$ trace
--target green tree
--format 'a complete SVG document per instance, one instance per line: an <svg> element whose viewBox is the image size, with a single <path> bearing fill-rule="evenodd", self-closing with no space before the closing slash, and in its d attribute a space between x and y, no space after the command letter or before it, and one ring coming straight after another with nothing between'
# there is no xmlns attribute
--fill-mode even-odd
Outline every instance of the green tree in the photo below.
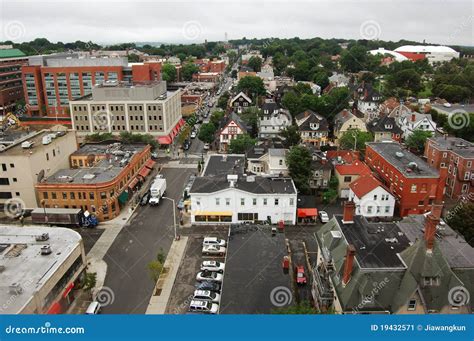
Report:
<svg viewBox="0 0 474 341"><path fill-rule="evenodd" d="M247 66L251 68L256 72L260 72L261 70L262 64L262 60L260 57L256 56L252 56L248 61Z"/></svg>
<svg viewBox="0 0 474 341"><path fill-rule="evenodd" d="M287 163L290 175L293 179L298 190L302 193L309 193L310 190L309 185L309 181L311 174L311 166L312 156L310 152L305 146L298 145L290 148L290 149L286 157L286 163Z"/></svg>
<svg viewBox="0 0 474 341"><path fill-rule="evenodd" d="M223 118L225 114L223 111L215 111L211 114L210 119L210 123L212 123L216 129L219 127L220 123Z"/></svg>
<svg viewBox="0 0 474 341"><path fill-rule="evenodd" d="M165 63L162 68L161 73L162 71L162 79L165 81L169 82L173 82L176 80L176 76L177 74L175 66L171 64L167 63Z"/></svg>
<svg viewBox="0 0 474 341"><path fill-rule="evenodd" d="M254 145L255 145L256 140L251 137L250 135L246 134L238 134L236 138L232 139L229 144L229 153L240 154L245 153L248 149Z"/></svg>
<svg viewBox="0 0 474 341"><path fill-rule="evenodd" d="M211 123L203 123L200 128L198 138L202 141L206 143L211 143L213 142L215 137L216 127Z"/></svg>
<svg viewBox="0 0 474 341"><path fill-rule="evenodd" d="M232 70L231 73L231 77L235 79L237 78L237 72L238 74L237 70Z"/></svg>
<svg viewBox="0 0 474 341"><path fill-rule="evenodd" d="M355 45L348 50L343 53L340 62L342 67L345 71L352 72L358 72L362 70L365 70L368 62L368 56L367 49L360 45Z"/></svg>
<svg viewBox="0 0 474 341"><path fill-rule="evenodd" d="M139 62L140 60L139 56L136 54L135 54L132 53L128 55L128 62L133 63Z"/></svg>
<svg viewBox="0 0 474 341"><path fill-rule="evenodd" d="M92 273L87 272L85 278L85 280L83 285L83 289L86 290L90 290L94 288L96 284L97 276L96 272Z"/></svg>
<svg viewBox="0 0 474 341"><path fill-rule="evenodd" d="M446 221L450 226L461 234L470 245L474 247L474 203L470 202L466 200L460 202L450 210L446 216Z"/></svg>
<svg viewBox="0 0 474 341"><path fill-rule="evenodd" d="M264 95L266 92L264 84L262 79L258 77L254 76L246 76L242 78L241 78L237 86L238 91L241 91L253 98L256 96Z"/></svg>
<svg viewBox="0 0 474 341"><path fill-rule="evenodd" d="M419 129L416 129L406 138L405 143L410 149L414 150L419 153L423 153L424 152L425 144L427 139L432 136L432 133L428 131L424 131Z"/></svg>
<svg viewBox="0 0 474 341"><path fill-rule="evenodd" d="M260 114L260 109L259 109L255 107L251 107L253 108L249 108L240 114L240 118L247 124L245 125L252 127L252 137L256 137L258 129L258 122Z"/></svg>
<svg viewBox="0 0 474 341"><path fill-rule="evenodd" d="M191 81L193 75L199 72L199 67L192 63L188 63L184 64L181 70L181 75L182 73L183 80L187 81Z"/></svg>
<svg viewBox="0 0 474 341"><path fill-rule="evenodd" d="M364 153L366 145L365 146L366 142L370 142L373 141L373 135L369 132L364 132L357 129L349 129L340 137L339 142L341 149L353 150L356 143L355 149L363 153Z"/></svg>
<svg viewBox="0 0 474 341"><path fill-rule="evenodd" d="M217 107L223 110L225 110L227 109L227 105L230 97L230 93L227 91L220 96L217 103Z"/></svg>
<svg viewBox="0 0 474 341"><path fill-rule="evenodd" d="M284 108L288 109L293 117L303 111L302 109L302 105L300 97L293 91L289 91L283 95L281 103Z"/></svg>
<svg viewBox="0 0 474 341"><path fill-rule="evenodd" d="M299 133L298 129L296 125L291 125L281 130L280 135L284 140L284 144L286 148L290 148L291 147L299 144L301 140L301 137Z"/></svg>

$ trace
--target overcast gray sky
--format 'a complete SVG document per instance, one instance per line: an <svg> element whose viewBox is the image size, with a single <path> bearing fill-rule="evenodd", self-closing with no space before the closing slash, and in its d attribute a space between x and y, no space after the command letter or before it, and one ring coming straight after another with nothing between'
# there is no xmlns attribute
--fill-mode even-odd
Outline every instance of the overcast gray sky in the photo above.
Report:
<svg viewBox="0 0 474 341"><path fill-rule="evenodd" d="M28 41L38 37L45 37L52 41L68 42L78 40L106 43L144 41L186 43L223 40L226 31L229 39L242 38L296 37L307 38L318 36L325 38L360 38L391 40L407 39L431 43L473 45L474 27L474 0L400 0L396 1L374 0L334 0L330 1L310 0L239 0L212 0L208 1L194 0L148 0L144 1L122 0L48 0L0 0L0 40Z"/></svg>

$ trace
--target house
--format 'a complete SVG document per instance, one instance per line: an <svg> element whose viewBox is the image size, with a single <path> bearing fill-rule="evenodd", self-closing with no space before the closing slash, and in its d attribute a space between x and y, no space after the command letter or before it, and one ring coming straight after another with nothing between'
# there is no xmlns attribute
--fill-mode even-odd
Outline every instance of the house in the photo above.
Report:
<svg viewBox="0 0 474 341"><path fill-rule="evenodd" d="M425 218L423 215L407 217L400 222L369 222L365 217L355 215L353 202L346 202L343 215L335 215L331 220L315 233L317 244L317 264L312 270L313 274L312 290L315 306L322 311L334 311L339 314L467 314L472 312L473 301L453 299L453 290L460 290L468 295L473 292L474 258L474 249L453 231L441 226L439 216L431 214Z"/></svg>
<svg viewBox="0 0 474 341"><path fill-rule="evenodd" d="M361 161L356 161L349 164L339 164L335 166L335 175L338 180L338 196L341 198L349 198L350 189L349 185L356 180L361 176L371 174L370 168L366 164Z"/></svg>
<svg viewBox="0 0 474 341"><path fill-rule="evenodd" d="M191 224L223 224L249 222L260 222L267 221L273 224L283 221L287 224L296 224L297 191L292 179L285 177L267 177L251 175L246 175L238 171L232 171L226 174L206 175L196 177L189 192L191 200ZM211 158L221 159L214 162L220 168L222 163L229 163L225 155L215 155ZM206 165L205 169L209 169L212 174L212 165ZM233 167L231 160L229 167Z"/></svg>
<svg viewBox="0 0 474 341"><path fill-rule="evenodd" d="M311 163L311 174L309 182L309 186L312 192L314 193L319 190L328 188L330 180L332 175L332 171L333 167L326 157L322 156L318 154L314 154Z"/></svg>
<svg viewBox="0 0 474 341"><path fill-rule="evenodd" d="M350 189L349 196L349 201L354 202L356 209L356 214L361 215L367 218L374 218L379 217L384 218L393 217L395 206L395 198L379 180L375 178L371 173L360 177L349 185Z"/></svg>
<svg viewBox="0 0 474 341"><path fill-rule="evenodd" d="M334 72L329 78L329 83L336 87L345 87L349 85L350 81L349 77L348 77L343 74L338 73Z"/></svg>
<svg viewBox="0 0 474 341"><path fill-rule="evenodd" d="M259 132L258 134L259 138L273 138L278 136L282 130L283 130L292 124L292 117L288 110L280 108L277 103L268 98L262 106L262 114L259 119L258 124Z"/></svg>
<svg viewBox="0 0 474 341"><path fill-rule="evenodd" d="M230 106L233 110L234 112L241 113L247 109L248 108L252 106L252 101L245 93L241 92L239 92L236 96L232 98L230 102Z"/></svg>
<svg viewBox="0 0 474 341"><path fill-rule="evenodd" d="M311 110L306 110L295 117L296 122L301 137L301 141L306 144L310 144L316 147L320 147L326 145L328 141L328 123L326 119L322 116L316 113Z"/></svg>
<svg viewBox="0 0 474 341"><path fill-rule="evenodd" d="M403 131L401 129L397 124L395 118L388 116L382 116L367 123L367 129L373 134L374 138L374 142L391 141L395 141L400 142L402 135Z"/></svg>
<svg viewBox="0 0 474 341"><path fill-rule="evenodd" d="M379 105L382 99L382 97L373 87L370 83L363 83L355 89L355 98L357 101L357 108L364 116L364 121L366 122L378 117L379 113Z"/></svg>
<svg viewBox="0 0 474 341"><path fill-rule="evenodd" d="M341 138L343 134L349 130L354 130L356 129L363 132L367 132L367 128L365 123L363 119L357 116L352 112L346 109L344 109L334 117L334 136L337 140ZM338 143L336 139L336 145Z"/></svg>
<svg viewBox="0 0 474 341"><path fill-rule="evenodd" d="M379 109L380 115L384 115L387 116L396 108L400 105L399 101L394 97L391 97L387 99L379 105Z"/></svg>
<svg viewBox="0 0 474 341"><path fill-rule="evenodd" d="M240 135L247 133L248 128L238 115L234 113L232 113L223 119L220 130L219 128L216 134L218 135L219 149L221 152L225 152L228 150L228 146L231 140L236 138L239 134Z"/></svg>
<svg viewBox="0 0 474 341"><path fill-rule="evenodd" d="M288 152L288 149L271 147L267 144L259 144L249 149L246 154L247 164L247 168L246 166L247 173L263 176L267 175L276 176L288 176L288 168L286 164L286 156Z"/></svg>
<svg viewBox="0 0 474 341"><path fill-rule="evenodd" d="M446 191L445 195L453 199L467 198L474 202L474 144L461 138L444 136L442 137L431 137L426 141L424 155L429 165L439 171L442 169L447 169L447 177L445 185Z"/></svg>
<svg viewBox="0 0 474 341"><path fill-rule="evenodd" d="M371 142L366 144L365 161L370 168L376 173L383 183L395 197L397 201L397 206L400 216L404 217L410 214L422 214L428 212L435 201L442 201L444 189L444 184L446 180L447 170L445 167L439 171L429 166L424 160L407 150L403 149L399 143L393 142Z"/></svg>
<svg viewBox="0 0 474 341"><path fill-rule="evenodd" d="M423 114L413 111L409 113L406 113L399 117L399 125L403 132L403 137L406 138L415 130L419 130L431 132L433 134L435 133L437 125L433 120L430 114Z"/></svg>

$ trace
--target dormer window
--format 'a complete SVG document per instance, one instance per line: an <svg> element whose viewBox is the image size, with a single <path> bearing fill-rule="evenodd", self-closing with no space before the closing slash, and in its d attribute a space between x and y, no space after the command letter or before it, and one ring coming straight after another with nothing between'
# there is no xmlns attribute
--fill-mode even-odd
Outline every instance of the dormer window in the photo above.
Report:
<svg viewBox="0 0 474 341"><path fill-rule="evenodd" d="M386 124L385 127L385 129L389 130L393 128L394 127L390 124Z"/></svg>
<svg viewBox="0 0 474 341"><path fill-rule="evenodd" d="M267 109L263 111L265 112L263 113L268 114L268 110Z"/></svg>
<svg viewBox="0 0 474 341"><path fill-rule="evenodd" d="M423 285L424 287L431 286L439 286L440 282L440 277L424 277L423 280Z"/></svg>
<svg viewBox="0 0 474 341"><path fill-rule="evenodd" d="M310 127L312 130L316 130L319 129L319 123L312 123L311 122Z"/></svg>

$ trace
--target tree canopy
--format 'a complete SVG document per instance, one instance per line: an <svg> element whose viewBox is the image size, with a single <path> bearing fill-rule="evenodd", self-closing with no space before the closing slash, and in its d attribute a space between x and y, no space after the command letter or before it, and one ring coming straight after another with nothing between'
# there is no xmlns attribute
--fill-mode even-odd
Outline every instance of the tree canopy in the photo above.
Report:
<svg viewBox="0 0 474 341"><path fill-rule="evenodd" d="M414 150L420 154L424 152L425 144L427 139L432 136L432 133L428 131L424 131L419 129L415 129L405 140L405 144L411 149Z"/></svg>
<svg viewBox="0 0 474 341"><path fill-rule="evenodd" d="M167 63L165 63L162 67L161 74L162 72L162 79L168 82L172 82L176 80L177 71L174 65Z"/></svg>
<svg viewBox="0 0 474 341"><path fill-rule="evenodd" d="M265 87L263 81L260 77L252 76L245 76L239 80L237 87L238 91L241 91L245 93L253 99L257 96L264 95L266 92Z"/></svg>
<svg viewBox="0 0 474 341"><path fill-rule="evenodd" d="M290 176L292 177L296 187L302 193L309 193L310 190L309 185L309 181L311 174L311 166L312 156L309 150L305 147L301 145L297 145L292 147L291 147L286 157L286 163L287 163Z"/></svg>
<svg viewBox="0 0 474 341"><path fill-rule="evenodd" d="M229 152L231 153L240 154L245 153L248 149L254 145L255 145L256 140L251 137L250 135L246 134L238 134L236 138L232 139L229 144Z"/></svg>
<svg viewBox="0 0 474 341"><path fill-rule="evenodd" d="M365 151L366 143L373 141L373 135L369 132L364 132L357 129L351 129L343 133L343 134L339 139L339 144L342 149L353 150L355 144L355 149L362 153Z"/></svg>

